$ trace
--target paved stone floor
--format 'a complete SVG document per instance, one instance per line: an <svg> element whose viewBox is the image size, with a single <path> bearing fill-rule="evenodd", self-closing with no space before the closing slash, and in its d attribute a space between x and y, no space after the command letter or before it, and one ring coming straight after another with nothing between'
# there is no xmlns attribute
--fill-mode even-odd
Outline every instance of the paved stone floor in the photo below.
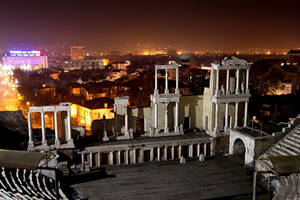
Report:
<svg viewBox="0 0 300 200"><path fill-rule="evenodd" d="M189 199L210 199L224 197L229 199L233 196L245 194L250 194L252 190L252 178L247 174L245 169L238 164L225 157L201 162L196 160L184 164L180 164L176 161L171 161L159 163L149 163L141 165L136 165L116 167L111 167L106 169L109 175L115 175L115 177L106 178L73 185L77 189L81 192L89 196L89 199L103 199L107 200L132 199L156 199L160 200Z"/></svg>

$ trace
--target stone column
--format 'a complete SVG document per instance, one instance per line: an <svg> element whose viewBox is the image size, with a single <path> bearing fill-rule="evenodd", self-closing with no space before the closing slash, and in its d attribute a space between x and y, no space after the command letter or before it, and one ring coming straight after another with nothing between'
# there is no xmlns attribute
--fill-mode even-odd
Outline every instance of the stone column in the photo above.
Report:
<svg viewBox="0 0 300 200"><path fill-rule="evenodd" d="M45 118L43 110L41 113L41 120L42 134L42 146L46 146L45 147L47 146L46 136L45 129Z"/></svg>
<svg viewBox="0 0 300 200"><path fill-rule="evenodd" d="M167 146L164 146L164 160L167 161L168 160L167 153Z"/></svg>
<svg viewBox="0 0 300 200"><path fill-rule="evenodd" d="M128 165L129 163L129 154L128 156L129 151L127 149L125 152L125 164Z"/></svg>
<svg viewBox="0 0 300 200"><path fill-rule="evenodd" d="M91 169L93 167L92 163L93 165L93 154L91 151L89 154L89 165Z"/></svg>
<svg viewBox="0 0 300 200"><path fill-rule="evenodd" d="M84 166L85 159L84 158L84 153L82 153L81 156L81 162Z"/></svg>
<svg viewBox="0 0 300 200"><path fill-rule="evenodd" d="M118 151L117 154L117 165L121 165L121 151Z"/></svg>
<svg viewBox="0 0 300 200"><path fill-rule="evenodd" d="M239 69L237 69L236 74L236 94L239 94Z"/></svg>
<svg viewBox="0 0 300 200"><path fill-rule="evenodd" d="M214 141L211 141L210 146L210 156L214 156Z"/></svg>
<svg viewBox="0 0 300 200"><path fill-rule="evenodd" d="M197 147L197 157L201 156L200 155L200 144L198 142Z"/></svg>
<svg viewBox="0 0 300 200"><path fill-rule="evenodd" d="M249 91L249 69L247 69L246 72L246 92L248 95Z"/></svg>
<svg viewBox="0 0 300 200"><path fill-rule="evenodd" d="M179 160L182 155L182 147L183 146L179 145L178 150L178 154Z"/></svg>
<svg viewBox="0 0 300 200"><path fill-rule="evenodd" d="M189 157L191 157L192 159L193 155L193 144L190 144L189 147Z"/></svg>
<svg viewBox="0 0 300 200"><path fill-rule="evenodd" d="M226 71L226 92L227 96L230 92L229 93L230 90L229 81L230 77L229 79L230 71L228 68Z"/></svg>
<svg viewBox="0 0 300 200"><path fill-rule="evenodd" d="M132 161L132 164L136 164L136 149L134 149L133 148L131 157Z"/></svg>
<svg viewBox="0 0 300 200"><path fill-rule="evenodd" d="M68 130L66 136L67 141L72 141L73 143L71 133L71 113L69 108L67 111L67 120Z"/></svg>
<svg viewBox="0 0 300 200"><path fill-rule="evenodd" d="M28 135L29 139L28 144L28 149L29 149L34 147L34 142L32 136L32 127L31 116L31 112L28 112Z"/></svg>
<svg viewBox="0 0 300 200"><path fill-rule="evenodd" d="M144 153L143 149L140 149L139 154L139 163L143 163L144 161Z"/></svg>
<svg viewBox="0 0 300 200"><path fill-rule="evenodd" d="M114 161L113 156L113 151L110 151L109 154L108 164L111 165L113 165Z"/></svg>
<svg viewBox="0 0 300 200"><path fill-rule="evenodd" d="M160 161L161 156L160 155L160 147L157 147L157 161Z"/></svg>
<svg viewBox="0 0 300 200"><path fill-rule="evenodd" d="M126 104L124 108L125 110L125 135L128 136L129 135L128 124L128 113L127 106Z"/></svg>
<svg viewBox="0 0 300 200"><path fill-rule="evenodd" d="M101 165L101 152L98 152L97 155L97 166L100 167Z"/></svg>
<svg viewBox="0 0 300 200"><path fill-rule="evenodd" d="M168 103L165 103L165 125L164 132L167 133L169 132L168 123Z"/></svg>
<svg viewBox="0 0 300 200"><path fill-rule="evenodd" d="M207 154L207 144L205 142L203 145L203 153L205 157Z"/></svg>
<svg viewBox="0 0 300 200"><path fill-rule="evenodd" d="M171 149L171 159L174 160L175 158L174 146L172 146Z"/></svg>
<svg viewBox="0 0 300 200"><path fill-rule="evenodd" d="M179 94L179 69L177 66L176 71L176 86L175 93L178 94Z"/></svg>
<svg viewBox="0 0 300 200"><path fill-rule="evenodd" d="M150 161L153 162L154 160L154 148L151 148L150 151Z"/></svg>
<svg viewBox="0 0 300 200"><path fill-rule="evenodd" d="M235 121L234 128L237 128L238 126L238 102L236 102L235 111Z"/></svg>
<svg viewBox="0 0 300 200"><path fill-rule="evenodd" d="M217 132L218 130L218 103L215 103L215 126L214 131Z"/></svg>
<svg viewBox="0 0 300 200"><path fill-rule="evenodd" d="M247 121L248 109L248 102L245 102L244 116L244 127L248 126L247 125Z"/></svg>
<svg viewBox="0 0 300 200"><path fill-rule="evenodd" d="M225 106L225 123L224 128L226 132L228 125L228 103L226 103Z"/></svg>
<svg viewBox="0 0 300 200"><path fill-rule="evenodd" d="M59 129L58 131L58 123L57 114L58 114L56 110L54 113L54 119L55 133L55 146L58 147L60 146L60 143L58 133Z"/></svg>
<svg viewBox="0 0 300 200"><path fill-rule="evenodd" d="M155 84L154 95L158 94L158 86L157 73L157 69L155 69Z"/></svg>
<svg viewBox="0 0 300 200"><path fill-rule="evenodd" d="M216 72L216 86L215 95L218 95L219 85L219 69L217 69Z"/></svg>
<svg viewBox="0 0 300 200"><path fill-rule="evenodd" d="M175 127L174 128L175 132L179 132L178 119L179 107L179 103L180 102L176 101L175 108L175 116L174 125Z"/></svg>
<svg viewBox="0 0 300 200"><path fill-rule="evenodd" d="M166 68L165 73L165 94L168 94L169 93L168 86L168 71Z"/></svg>

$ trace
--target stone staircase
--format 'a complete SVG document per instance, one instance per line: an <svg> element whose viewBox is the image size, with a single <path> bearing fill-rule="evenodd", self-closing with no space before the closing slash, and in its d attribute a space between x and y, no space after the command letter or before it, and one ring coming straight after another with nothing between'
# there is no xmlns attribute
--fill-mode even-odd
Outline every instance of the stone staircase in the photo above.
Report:
<svg viewBox="0 0 300 200"><path fill-rule="evenodd" d="M272 145L268 150L264 152L261 156L272 156L291 155L300 155L300 125L297 125L296 127L291 130L283 137Z"/></svg>

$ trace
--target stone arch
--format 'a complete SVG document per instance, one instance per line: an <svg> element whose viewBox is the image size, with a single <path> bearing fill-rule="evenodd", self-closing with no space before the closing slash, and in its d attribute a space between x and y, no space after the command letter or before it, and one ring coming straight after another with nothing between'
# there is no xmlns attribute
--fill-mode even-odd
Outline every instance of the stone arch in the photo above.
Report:
<svg viewBox="0 0 300 200"><path fill-rule="evenodd" d="M241 158L242 160L246 160L245 159L247 152L247 147L245 142L242 138L236 137L233 143L233 145L232 154L237 156Z"/></svg>

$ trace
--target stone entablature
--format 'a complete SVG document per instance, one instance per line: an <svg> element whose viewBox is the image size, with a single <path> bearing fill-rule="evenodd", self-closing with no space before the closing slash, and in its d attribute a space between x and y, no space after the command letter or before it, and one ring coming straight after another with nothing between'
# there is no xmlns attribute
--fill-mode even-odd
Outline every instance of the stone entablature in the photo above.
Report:
<svg viewBox="0 0 300 200"><path fill-rule="evenodd" d="M224 103L241 102L249 102L249 98L252 96L249 94L239 94L235 95L221 95L217 97L213 96L212 98L211 96L211 101L214 103Z"/></svg>

